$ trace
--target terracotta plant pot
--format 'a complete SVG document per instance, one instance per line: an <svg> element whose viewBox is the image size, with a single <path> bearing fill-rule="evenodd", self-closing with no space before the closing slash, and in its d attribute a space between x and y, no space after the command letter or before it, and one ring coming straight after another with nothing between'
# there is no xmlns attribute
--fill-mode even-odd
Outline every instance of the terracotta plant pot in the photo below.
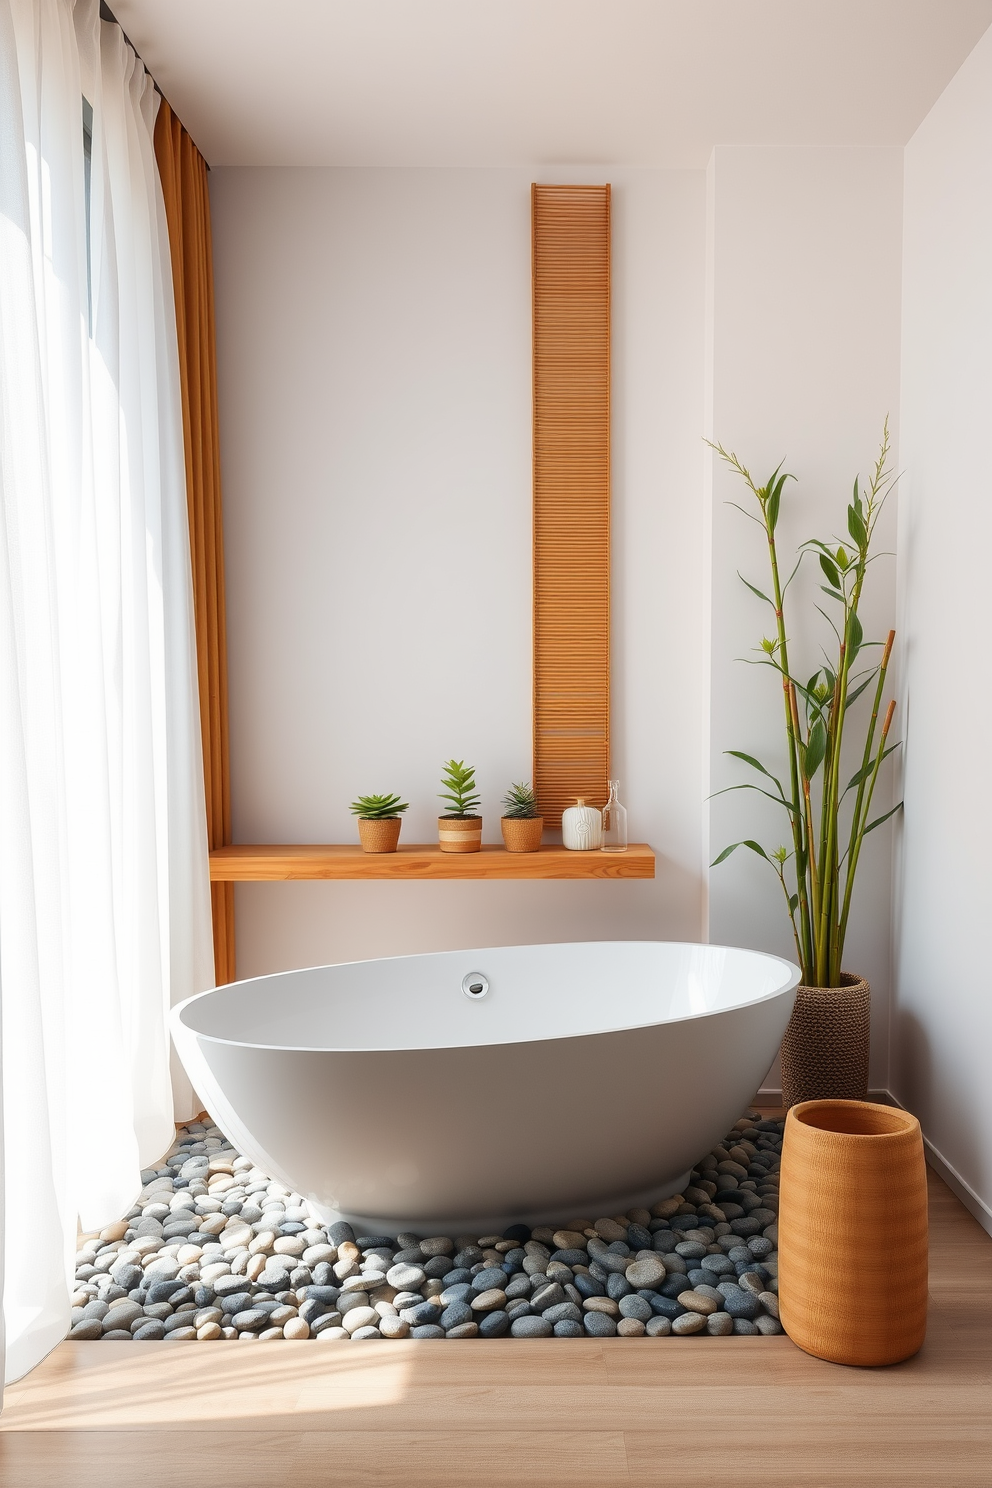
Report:
<svg viewBox="0 0 992 1488"><path fill-rule="evenodd" d="M800 1102L812 1100L863 1100L867 1097L870 1029L870 988L865 978L842 972L842 985L836 989L799 985L793 1012L781 1045L783 1104L787 1109Z"/></svg>
<svg viewBox="0 0 992 1488"><path fill-rule="evenodd" d="M543 817L522 818L503 816L501 820L501 830L506 850L510 852L536 852L540 848L543 829Z"/></svg>
<svg viewBox="0 0 992 1488"><path fill-rule="evenodd" d="M921 1129L916 1118L900 1109L866 1102L823 1100L799 1103L788 1112L782 1153L778 1231L780 1317L788 1336L808 1353L839 1364L878 1365L900 1362L918 1351L926 1333L928 1232L926 1175Z"/></svg>
<svg viewBox="0 0 992 1488"><path fill-rule="evenodd" d="M440 816L438 820L439 842L440 851L463 853L481 851L482 839L482 818L478 816L463 817L447 816Z"/></svg>
<svg viewBox="0 0 992 1488"><path fill-rule="evenodd" d="M357 818L359 835L363 850L367 853L396 852L402 823L401 817L373 818L362 818Z"/></svg>

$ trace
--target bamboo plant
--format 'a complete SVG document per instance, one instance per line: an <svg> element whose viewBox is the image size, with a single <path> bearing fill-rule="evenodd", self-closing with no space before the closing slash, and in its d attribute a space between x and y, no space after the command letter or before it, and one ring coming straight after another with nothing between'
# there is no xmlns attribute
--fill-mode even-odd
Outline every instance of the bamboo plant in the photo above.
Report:
<svg viewBox="0 0 992 1488"><path fill-rule="evenodd" d="M773 668L781 679L788 779L786 785L754 756L738 750L726 751L763 777L763 784L749 783L726 788L757 790L786 810L792 844L769 851L750 838L723 849L712 866L722 862L739 847L746 847L771 865L782 885L804 984L819 987L840 987L844 948L857 870L865 837L899 810L902 802L871 820L871 806L881 766L899 743L888 744L895 704L891 699L879 723L895 632L890 630L876 665L861 665L865 651L882 643L865 641L859 612L876 524L895 477L889 469L890 443L886 419L880 451L866 490L855 479L852 500L847 509L847 538L829 543L814 538L801 545L795 568L783 584L775 533L788 476L780 465L760 487L734 454L717 444L711 446L744 481L756 503L758 515L737 507L764 529L770 566L770 595L740 576L748 588L774 611L774 634L762 640L757 664ZM804 683L792 671L785 600L790 586L807 554L816 556L825 584L820 586L835 608L833 616L818 605L836 640L835 653ZM871 688L872 705L857 755L857 768L846 782L843 757L856 727L849 710Z"/></svg>

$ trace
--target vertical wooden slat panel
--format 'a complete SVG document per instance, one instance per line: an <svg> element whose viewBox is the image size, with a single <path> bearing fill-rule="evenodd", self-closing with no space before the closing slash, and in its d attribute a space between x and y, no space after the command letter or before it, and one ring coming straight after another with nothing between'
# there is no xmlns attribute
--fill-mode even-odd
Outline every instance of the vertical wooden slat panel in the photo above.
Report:
<svg viewBox="0 0 992 1488"><path fill-rule="evenodd" d="M592 804L605 803L609 771L610 361L610 186L536 185L532 186L534 467L534 784L546 824L559 826L562 810L579 795Z"/></svg>
<svg viewBox="0 0 992 1488"><path fill-rule="evenodd" d="M155 147L168 221L178 335L200 710L208 841L210 849L231 845L231 825L224 572L211 233L206 162L164 98L156 121ZM218 985L235 979L233 883L215 883L211 885L215 972Z"/></svg>

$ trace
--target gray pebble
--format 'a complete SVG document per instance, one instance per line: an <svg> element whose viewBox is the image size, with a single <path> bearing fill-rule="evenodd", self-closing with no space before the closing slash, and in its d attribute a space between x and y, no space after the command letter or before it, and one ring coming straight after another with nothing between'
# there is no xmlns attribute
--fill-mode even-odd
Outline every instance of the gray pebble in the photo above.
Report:
<svg viewBox="0 0 992 1488"><path fill-rule="evenodd" d="M586 1312L583 1316L583 1324L587 1335L593 1337L611 1337L616 1335L616 1324L613 1318L599 1312Z"/></svg>
<svg viewBox="0 0 992 1488"><path fill-rule="evenodd" d="M644 1298L636 1294L631 1294L620 1299L618 1304L621 1315L630 1318L634 1318L646 1323L653 1315L650 1303Z"/></svg>
<svg viewBox="0 0 992 1488"><path fill-rule="evenodd" d="M512 1321L510 1330L512 1336L520 1338L537 1338L551 1336L554 1330L552 1322L543 1317L531 1315L530 1316L516 1317Z"/></svg>
<svg viewBox="0 0 992 1488"><path fill-rule="evenodd" d="M581 1322L568 1319L564 1319L554 1324L553 1332L556 1337L574 1338L585 1336Z"/></svg>
<svg viewBox="0 0 992 1488"><path fill-rule="evenodd" d="M84 1318L73 1326L67 1335L70 1339L85 1340L101 1338L103 1334L103 1326L101 1320L97 1318Z"/></svg>
<svg viewBox="0 0 992 1488"><path fill-rule="evenodd" d="M153 1319L144 1319L138 1327L132 1330L132 1338L136 1341L161 1341L164 1336L164 1325L160 1321Z"/></svg>
<svg viewBox="0 0 992 1488"><path fill-rule="evenodd" d="M537 1312L543 1313L552 1308L567 1304L568 1300L562 1286L556 1282L552 1282L535 1290L530 1300Z"/></svg>
<svg viewBox="0 0 992 1488"><path fill-rule="evenodd" d="M431 1301L425 1301L417 1305L401 1310L400 1315L410 1323L413 1336L422 1336L417 1331L420 1327L437 1325L444 1309L437 1306Z"/></svg>
<svg viewBox="0 0 992 1488"><path fill-rule="evenodd" d="M761 1309L761 1305L756 1296L737 1287L733 1287L728 1284L720 1286L724 1296L724 1309L732 1318L752 1320L757 1317Z"/></svg>
<svg viewBox="0 0 992 1488"><path fill-rule="evenodd" d="M439 1338L443 1339L445 1335L444 1329L439 1326L432 1324L423 1324L411 1326L410 1337L417 1339L434 1339Z"/></svg>
<svg viewBox="0 0 992 1488"><path fill-rule="evenodd" d="M496 1288L503 1289L507 1280L506 1274L500 1267L487 1267L473 1276L472 1286L475 1291L481 1293Z"/></svg>
<svg viewBox="0 0 992 1488"><path fill-rule="evenodd" d="M503 1336L510 1331L510 1320L508 1314L504 1311L496 1311L484 1315L479 1322L479 1333L481 1337L492 1338Z"/></svg>
<svg viewBox="0 0 992 1488"><path fill-rule="evenodd" d="M735 1335L742 1336L758 1336L760 1331L754 1322L743 1318L735 1318L733 1321L733 1330Z"/></svg>
<svg viewBox="0 0 992 1488"><path fill-rule="evenodd" d="M707 1254L700 1260L700 1269L711 1272L716 1276L729 1275L734 1274L734 1263L724 1254Z"/></svg>
<svg viewBox="0 0 992 1488"><path fill-rule="evenodd" d="M121 1328L130 1328L131 1323L142 1314L142 1306L130 1301L116 1302L104 1316L102 1323L104 1332Z"/></svg>
<svg viewBox="0 0 992 1488"><path fill-rule="evenodd" d="M652 1337L667 1336L671 1334L672 1328L672 1321L666 1316L653 1316L645 1325L645 1332L647 1336Z"/></svg>
<svg viewBox="0 0 992 1488"><path fill-rule="evenodd" d="M553 1326L562 1321L572 1321L581 1323L583 1314L580 1308L572 1302L566 1301L544 1310L542 1314ZM650 1317L650 1307L647 1313Z"/></svg>
<svg viewBox="0 0 992 1488"><path fill-rule="evenodd" d="M465 1302L475 1295L473 1287L468 1283L458 1283L447 1287L437 1296L436 1301L446 1307L458 1302Z"/></svg>
<svg viewBox="0 0 992 1488"><path fill-rule="evenodd" d="M114 1283L126 1293L140 1286L143 1279L143 1272L140 1266L129 1263L123 1263L114 1267L111 1273Z"/></svg>
<svg viewBox="0 0 992 1488"><path fill-rule="evenodd" d="M471 1306L465 1301L457 1300L447 1306L438 1321L440 1326L447 1332L468 1322L476 1322Z"/></svg>
<svg viewBox="0 0 992 1488"><path fill-rule="evenodd" d="M249 1308L232 1316L231 1325L241 1331L255 1331L267 1325L267 1313L260 1308Z"/></svg>

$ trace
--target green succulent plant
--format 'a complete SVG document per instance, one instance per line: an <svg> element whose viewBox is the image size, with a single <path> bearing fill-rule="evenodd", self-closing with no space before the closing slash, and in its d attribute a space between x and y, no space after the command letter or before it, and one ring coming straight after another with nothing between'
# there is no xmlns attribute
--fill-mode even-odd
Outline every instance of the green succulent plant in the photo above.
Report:
<svg viewBox="0 0 992 1488"><path fill-rule="evenodd" d="M540 814L532 785L525 782L512 783L503 799L504 817L516 819L536 819Z"/></svg>
<svg viewBox="0 0 992 1488"><path fill-rule="evenodd" d="M445 763L441 783L446 789L438 794L440 799L449 803L452 809L446 814L459 818L465 818L477 815L481 798L476 789L474 767L466 766L463 761L452 760Z"/></svg>
<svg viewBox="0 0 992 1488"><path fill-rule="evenodd" d="M379 820L399 817L408 807L408 803L401 802L400 795L382 794L359 796L350 806L351 812L362 819L371 820Z"/></svg>

